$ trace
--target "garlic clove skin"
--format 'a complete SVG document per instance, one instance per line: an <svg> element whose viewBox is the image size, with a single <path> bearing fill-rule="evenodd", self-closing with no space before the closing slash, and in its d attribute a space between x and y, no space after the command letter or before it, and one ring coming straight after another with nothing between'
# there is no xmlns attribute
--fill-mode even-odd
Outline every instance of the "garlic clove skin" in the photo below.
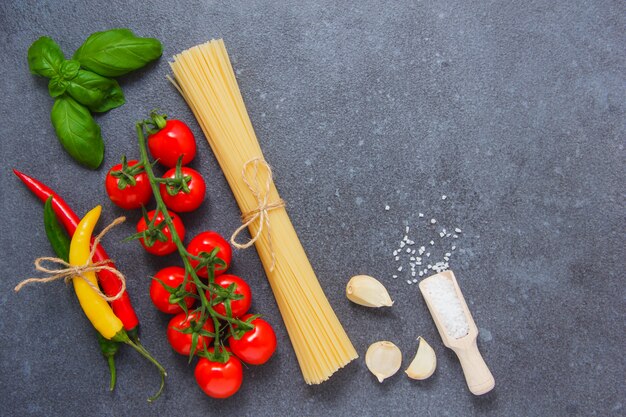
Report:
<svg viewBox="0 0 626 417"><path fill-rule="evenodd" d="M415 357L405 372L408 376L410 378L417 380L423 380L429 378L435 371L437 362L435 353L432 347L421 336L418 338L419 342L418 349Z"/></svg>
<svg viewBox="0 0 626 417"><path fill-rule="evenodd" d="M346 295L349 300L357 304L368 307L375 307L392 306L393 302L386 289L381 282L370 276L364 275L358 275L351 278L346 287Z"/></svg>
<svg viewBox="0 0 626 417"><path fill-rule="evenodd" d="M388 341L380 341L370 345L366 353L365 359L366 365L370 371L376 376L380 383L392 376L400 369L402 358L401 350L394 344Z"/></svg>

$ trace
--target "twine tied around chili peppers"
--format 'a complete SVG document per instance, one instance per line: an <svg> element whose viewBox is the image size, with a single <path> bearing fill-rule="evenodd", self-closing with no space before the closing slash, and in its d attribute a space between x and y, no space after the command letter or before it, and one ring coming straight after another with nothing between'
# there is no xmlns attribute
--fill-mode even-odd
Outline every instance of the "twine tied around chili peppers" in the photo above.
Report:
<svg viewBox="0 0 626 417"><path fill-rule="evenodd" d="M126 218L122 216L117 218L100 232L94 240L92 246L88 259L85 265L73 266L62 259L53 257L41 257L36 259L34 263L36 270L49 275L48 277L40 278L29 278L19 283L13 290L18 293L24 286L33 283L48 283L62 279L67 283L74 278L79 277L85 281L97 295L106 301L111 302L120 299L125 291L126 287L126 280L124 275L115 268L107 264L113 263L110 259L92 263L92 259L99 244L101 239L114 227L124 222ZM88 272L97 272L106 270L116 275L119 279L121 283L121 287L115 295L110 297L104 294L97 285L92 283L85 275ZM44 262L56 264L66 268L52 269L48 268L43 265Z"/></svg>
<svg viewBox="0 0 626 417"><path fill-rule="evenodd" d="M269 197L273 178L271 168L267 162L261 157L255 157L244 163L242 171L242 179L252 193L257 202L257 207L249 212L242 214L242 225L234 231L230 239L231 244L237 248L242 249L248 248L257 241L266 227L268 236L269 248L272 258L272 263L269 271L273 271L276 261L276 257L273 248L271 232L271 225L268 212L285 206L285 202L280 197L277 201L269 202ZM236 239L240 233L258 219L259 225L257 232L245 243L238 243ZM267 170L267 178L262 188L258 178L259 166L261 166ZM248 167L253 166L252 173L252 177L248 176Z"/></svg>

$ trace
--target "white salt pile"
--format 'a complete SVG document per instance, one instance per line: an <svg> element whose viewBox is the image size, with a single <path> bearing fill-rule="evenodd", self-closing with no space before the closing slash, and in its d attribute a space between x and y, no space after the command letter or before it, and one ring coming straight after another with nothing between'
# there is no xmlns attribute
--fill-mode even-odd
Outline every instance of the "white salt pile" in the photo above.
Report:
<svg viewBox="0 0 626 417"><path fill-rule="evenodd" d="M444 276L436 276L428 279L426 290L429 296L429 300L436 311L445 329L448 336L457 339L466 335L469 331L469 325L466 319L461 303L456 294L454 285L451 280Z"/></svg>

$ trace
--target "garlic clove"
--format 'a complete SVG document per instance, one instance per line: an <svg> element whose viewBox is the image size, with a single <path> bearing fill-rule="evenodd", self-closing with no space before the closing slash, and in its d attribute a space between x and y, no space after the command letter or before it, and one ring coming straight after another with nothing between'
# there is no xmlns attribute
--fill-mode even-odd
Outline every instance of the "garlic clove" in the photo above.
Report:
<svg viewBox="0 0 626 417"><path fill-rule="evenodd" d="M368 307L375 307L392 306L393 302L383 284L371 276L363 275L358 275L351 278L346 287L346 295L348 299L357 304Z"/></svg>
<svg viewBox="0 0 626 417"><path fill-rule="evenodd" d="M381 383L386 379L394 375L400 368L402 359L401 350L394 344L388 341L380 341L370 345L366 353L365 359L366 365L370 371L374 374Z"/></svg>
<svg viewBox="0 0 626 417"><path fill-rule="evenodd" d="M418 338L419 342L418 349L415 357L405 372L411 379L422 380L429 378L435 371L437 362L435 353L432 347L421 336Z"/></svg>

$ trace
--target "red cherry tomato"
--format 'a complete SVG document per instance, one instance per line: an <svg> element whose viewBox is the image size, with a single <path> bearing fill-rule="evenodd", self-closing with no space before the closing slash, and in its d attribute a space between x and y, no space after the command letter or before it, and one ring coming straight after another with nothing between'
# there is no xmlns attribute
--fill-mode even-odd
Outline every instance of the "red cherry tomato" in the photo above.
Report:
<svg viewBox="0 0 626 417"><path fill-rule="evenodd" d="M237 341L233 336L229 337L229 346L234 354L246 363L254 365L259 365L268 361L275 351L277 342L275 334L270 324L260 318L256 318L251 322L255 328L247 332ZM241 317L242 322L247 320L251 315Z"/></svg>
<svg viewBox="0 0 626 417"><path fill-rule="evenodd" d="M176 246L171 237L171 232L168 226L166 226L161 230L167 239L167 241L163 242L155 238L153 243L150 247L144 242L144 238L140 238L139 241L146 251L152 254L160 256L170 254L176 250ZM182 241L185 235L185 228L179 216L172 212L168 211L169 214L172 219L176 232ZM147 224L143 216L137 224L137 232L140 233L147 229ZM155 225L159 224L164 220L163 215L160 211L155 220ZM156 210L148 211L148 217L150 221L153 218Z"/></svg>
<svg viewBox="0 0 626 417"><path fill-rule="evenodd" d="M216 248L220 248L216 256L221 259L226 263L226 267L215 266L215 276L218 276L222 274L227 270L231 263L232 257L232 250L228 242L219 234L213 231L202 232L192 239L187 248L187 251L192 255L197 256L202 252L209 254ZM209 276L205 266L197 271L197 275L206 278ZM190 259L191 264L194 268L198 266L199 262L193 259Z"/></svg>
<svg viewBox="0 0 626 417"><path fill-rule="evenodd" d="M191 312L188 317L184 312L178 314L171 319L167 328L167 338L170 344L175 351L183 355L189 355L191 350L192 342L192 333L183 333L175 329L183 330L190 327L193 320L197 320L199 316L199 312ZM202 335L199 335L195 351L195 353L209 346L213 339L214 338ZM212 333L214 332L214 327L212 322L209 318L205 323L202 328Z"/></svg>
<svg viewBox="0 0 626 417"><path fill-rule="evenodd" d="M152 192L146 172L134 173L138 169L133 167L139 163L137 160L129 160L126 167L121 164L114 165L108 172L105 181L105 187L107 194L113 203L122 208L128 210L140 208L142 205L146 205L150 200ZM123 167L136 184L132 185L132 180L125 178L122 172Z"/></svg>
<svg viewBox="0 0 626 417"><path fill-rule="evenodd" d="M243 295L243 298L238 300L230 300L232 316L236 318L243 316L249 309L252 302L250 286L241 278L234 275L225 274L215 278L215 283L224 288L228 288L231 284L235 284L235 292L233 293ZM216 312L222 315L226 315L226 309L223 301L213 307ZM208 290L206 293L207 298L211 298Z"/></svg>
<svg viewBox="0 0 626 417"><path fill-rule="evenodd" d="M184 154L181 165L185 165L195 158L196 150L196 143L193 133L185 123L179 120L170 119L166 121L165 127L155 133L148 136L148 147L152 156L163 165L170 168L175 167L180 156Z"/></svg>
<svg viewBox="0 0 626 417"><path fill-rule="evenodd" d="M182 308L177 304L170 303L169 299L171 294L163 285L160 280L167 286L176 288L183 283L185 274L185 269L177 266L171 266L160 270L155 274L150 286L150 296L152 301L156 308L162 312L169 314L177 314L183 312ZM185 286L185 290L192 293L196 294L196 288L193 282L188 277L188 281ZM194 297L185 297L184 301L188 309L192 307L195 301Z"/></svg>
<svg viewBox="0 0 626 417"><path fill-rule="evenodd" d="M226 363L215 362L203 357L197 363L194 373L195 378L202 391L207 395L214 398L226 398L231 396L239 390L243 380L243 370L242 365L239 359L233 355L231 355ZM209 348L208 351L213 352L213 348Z"/></svg>
<svg viewBox="0 0 626 417"><path fill-rule="evenodd" d="M186 167L181 167L182 175L191 177L187 185L189 189L189 194L182 190L179 191L173 196L168 193L166 184L160 183L160 193L165 204L168 208L177 212L189 212L198 208L204 200L206 188L205 182L200 173L193 169ZM172 168L165 173L163 178L176 178L176 168Z"/></svg>

